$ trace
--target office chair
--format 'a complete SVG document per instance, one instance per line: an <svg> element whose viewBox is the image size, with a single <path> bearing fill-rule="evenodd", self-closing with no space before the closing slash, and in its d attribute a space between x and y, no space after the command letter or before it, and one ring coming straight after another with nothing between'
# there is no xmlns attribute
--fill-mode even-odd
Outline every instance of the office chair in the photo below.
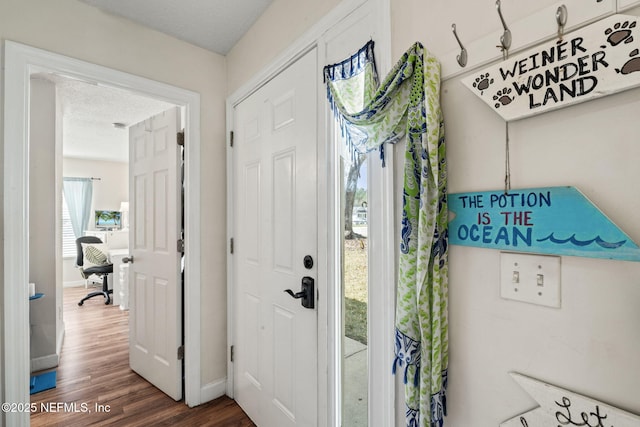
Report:
<svg viewBox="0 0 640 427"><path fill-rule="evenodd" d="M76 266L80 268L82 276L86 279L90 275L94 274L98 276L102 276L103 282L102 290L89 293L78 303L79 307L83 305L84 301L93 297L103 295L106 299L105 304L108 305L111 301L110 295L113 291L108 288L108 274L113 272L113 264L111 263L83 268L84 260L84 255L82 243L88 244L93 243L102 243L100 238L93 236L83 236L76 239L77 253Z"/></svg>

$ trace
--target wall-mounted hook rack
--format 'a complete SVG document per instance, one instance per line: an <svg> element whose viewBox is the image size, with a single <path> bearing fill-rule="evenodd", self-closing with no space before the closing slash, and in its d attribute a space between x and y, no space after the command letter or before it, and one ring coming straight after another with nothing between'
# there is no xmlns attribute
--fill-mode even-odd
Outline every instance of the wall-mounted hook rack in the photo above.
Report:
<svg viewBox="0 0 640 427"><path fill-rule="evenodd" d="M511 46L512 41L512 37L511 32L508 27L505 21L501 11L501 0L496 0L496 8L503 27L503 33L500 37L500 45L499 47L503 53L503 58L506 59L508 55L508 51Z"/></svg>
<svg viewBox="0 0 640 427"><path fill-rule="evenodd" d="M467 51L466 49L461 42L457 34L456 27L456 23L452 24L452 31L459 45L461 50L459 55L456 56L456 59L460 67L465 67L467 63Z"/></svg>
<svg viewBox="0 0 640 427"><path fill-rule="evenodd" d="M563 4L557 8L556 15L556 20L558 27L558 40L562 41L564 30L568 16L567 6Z"/></svg>
<svg viewBox="0 0 640 427"><path fill-rule="evenodd" d="M580 0L559 0L555 4L545 7L522 18L509 23L511 34L518 34L517 39L513 39L508 53L511 56L520 52L527 48L540 43L557 38L558 25L555 19L550 19L556 12L559 6L563 4L571 11L571 18L564 27L564 34L568 33L603 18L639 5L640 0L602 0L601 2ZM491 62L504 60L503 53L495 47L499 38L505 34L501 24L491 32L483 36L470 40L465 39L464 44L467 52L473 52L468 57L467 65L463 68L457 63L457 56L461 54L458 46L440 55L441 59L442 73L440 78L444 81L460 75L469 73ZM625 3L626 6L617 8L618 3ZM502 46L497 46L501 50Z"/></svg>

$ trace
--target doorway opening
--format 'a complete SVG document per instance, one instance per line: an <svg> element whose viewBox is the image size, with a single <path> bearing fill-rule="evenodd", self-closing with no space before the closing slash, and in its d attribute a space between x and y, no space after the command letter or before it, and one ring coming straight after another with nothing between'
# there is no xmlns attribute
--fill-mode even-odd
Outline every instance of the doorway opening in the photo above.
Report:
<svg viewBox="0 0 640 427"><path fill-rule="evenodd" d="M75 356L70 353L82 325L94 324L95 334L83 335L86 346L99 345L101 340L129 340L128 332L122 337L111 334L111 323L96 324L95 314L113 315L129 326L129 283L130 235L135 236L134 221L129 221L130 176L129 172L130 132L137 124L166 111L175 111L174 105L118 89L92 84L47 73L32 76L30 90L32 104L30 114L32 132L30 138L30 191L47 197L30 197L30 279L40 287L47 287L45 300L30 303L31 347L31 368L34 376L58 367L58 355ZM103 276L85 274L79 266L76 238L90 236L95 244L89 247L100 255L91 260L87 252L83 255L85 271L93 262L113 265L107 276L108 298L95 291L103 289ZM73 287L84 294L73 304L63 303L65 294ZM40 233L43 223L46 228L63 230L60 237L46 239L47 234ZM69 382L63 375L76 375L68 370L58 371L58 382ZM89 373L94 384L105 379ZM173 175L180 176L179 165L175 162ZM41 259L55 260L55 265L47 266ZM178 212L179 208L171 202L166 208ZM43 109L41 104L52 104L55 108ZM181 383L182 366L175 380ZM182 394L182 384L173 387ZM87 360L78 361L78 369ZM182 322L180 318L177 327L181 331ZM58 213L63 212L61 225ZM50 211L55 204L56 215ZM96 295L87 300L86 295ZM177 279L177 287L183 284Z"/></svg>
<svg viewBox="0 0 640 427"><path fill-rule="evenodd" d="M5 197L4 214L5 245L4 260L5 271L4 304L5 321L4 364L4 380L5 400L25 402L29 400L29 312L28 301L29 263L29 210L27 192L29 185L29 116L29 88L31 76L36 73L53 73L95 84L130 90L134 88L137 93L177 105L185 108L185 205L189 207L185 220L185 390L185 401L190 407L200 404L200 263L199 257L200 187L199 155L200 151L200 96L193 92L17 43L5 41L5 101L4 154L5 166L4 193ZM28 425L28 413L6 415L8 424Z"/></svg>
<svg viewBox="0 0 640 427"><path fill-rule="evenodd" d="M79 178L90 181L91 195L86 202L88 217L79 235L93 235L100 238L110 252L110 256L128 255L130 222L129 207L129 127L174 106L168 103L139 95L126 91L43 73L37 77L50 81L55 87L57 107L57 121L62 127L61 135L62 143L61 176L63 180ZM68 208L63 191L61 207L63 212L63 223L62 242L63 247L62 280L64 287L82 285L87 289L87 282L102 282L98 276L91 276L84 281L75 265L76 251L75 238L79 237L73 229L71 218L64 218ZM114 290L112 296L113 304L128 309L123 289L119 288L119 261L109 277L109 288ZM99 213L103 218L107 215L118 215L114 224L100 219Z"/></svg>

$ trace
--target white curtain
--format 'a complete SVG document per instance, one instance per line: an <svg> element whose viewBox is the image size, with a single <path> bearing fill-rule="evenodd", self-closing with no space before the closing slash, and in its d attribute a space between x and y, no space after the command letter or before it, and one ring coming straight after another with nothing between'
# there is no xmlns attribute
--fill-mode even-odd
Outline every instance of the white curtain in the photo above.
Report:
<svg viewBox="0 0 640 427"><path fill-rule="evenodd" d="M90 178L75 178L65 177L63 180L63 188L64 198L67 204L70 218L74 234L76 238L81 237L83 233L88 227L91 216L92 192L92 182Z"/></svg>

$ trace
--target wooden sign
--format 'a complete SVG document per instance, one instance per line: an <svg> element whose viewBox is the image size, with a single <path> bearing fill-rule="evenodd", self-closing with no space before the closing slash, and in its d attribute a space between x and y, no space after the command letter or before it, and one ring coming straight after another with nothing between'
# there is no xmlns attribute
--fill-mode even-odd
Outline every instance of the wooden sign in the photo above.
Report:
<svg viewBox="0 0 640 427"><path fill-rule="evenodd" d="M541 406L528 412L501 423L499 427L550 427L573 426L598 427L640 427L640 417L595 400L525 376L517 373L510 373L514 380Z"/></svg>
<svg viewBox="0 0 640 427"><path fill-rule="evenodd" d="M589 257L635 261L640 261L640 249L636 243L618 227L577 189L573 187L547 187L518 190L460 193L447 195L450 214L449 229L449 240L450 244L522 252Z"/></svg>
<svg viewBox="0 0 640 427"><path fill-rule="evenodd" d="M461 82L507 121L515 120L640 86L640 35L639 16L614 15L566 35L562 39L546 43L465 78Z"/></svg>

